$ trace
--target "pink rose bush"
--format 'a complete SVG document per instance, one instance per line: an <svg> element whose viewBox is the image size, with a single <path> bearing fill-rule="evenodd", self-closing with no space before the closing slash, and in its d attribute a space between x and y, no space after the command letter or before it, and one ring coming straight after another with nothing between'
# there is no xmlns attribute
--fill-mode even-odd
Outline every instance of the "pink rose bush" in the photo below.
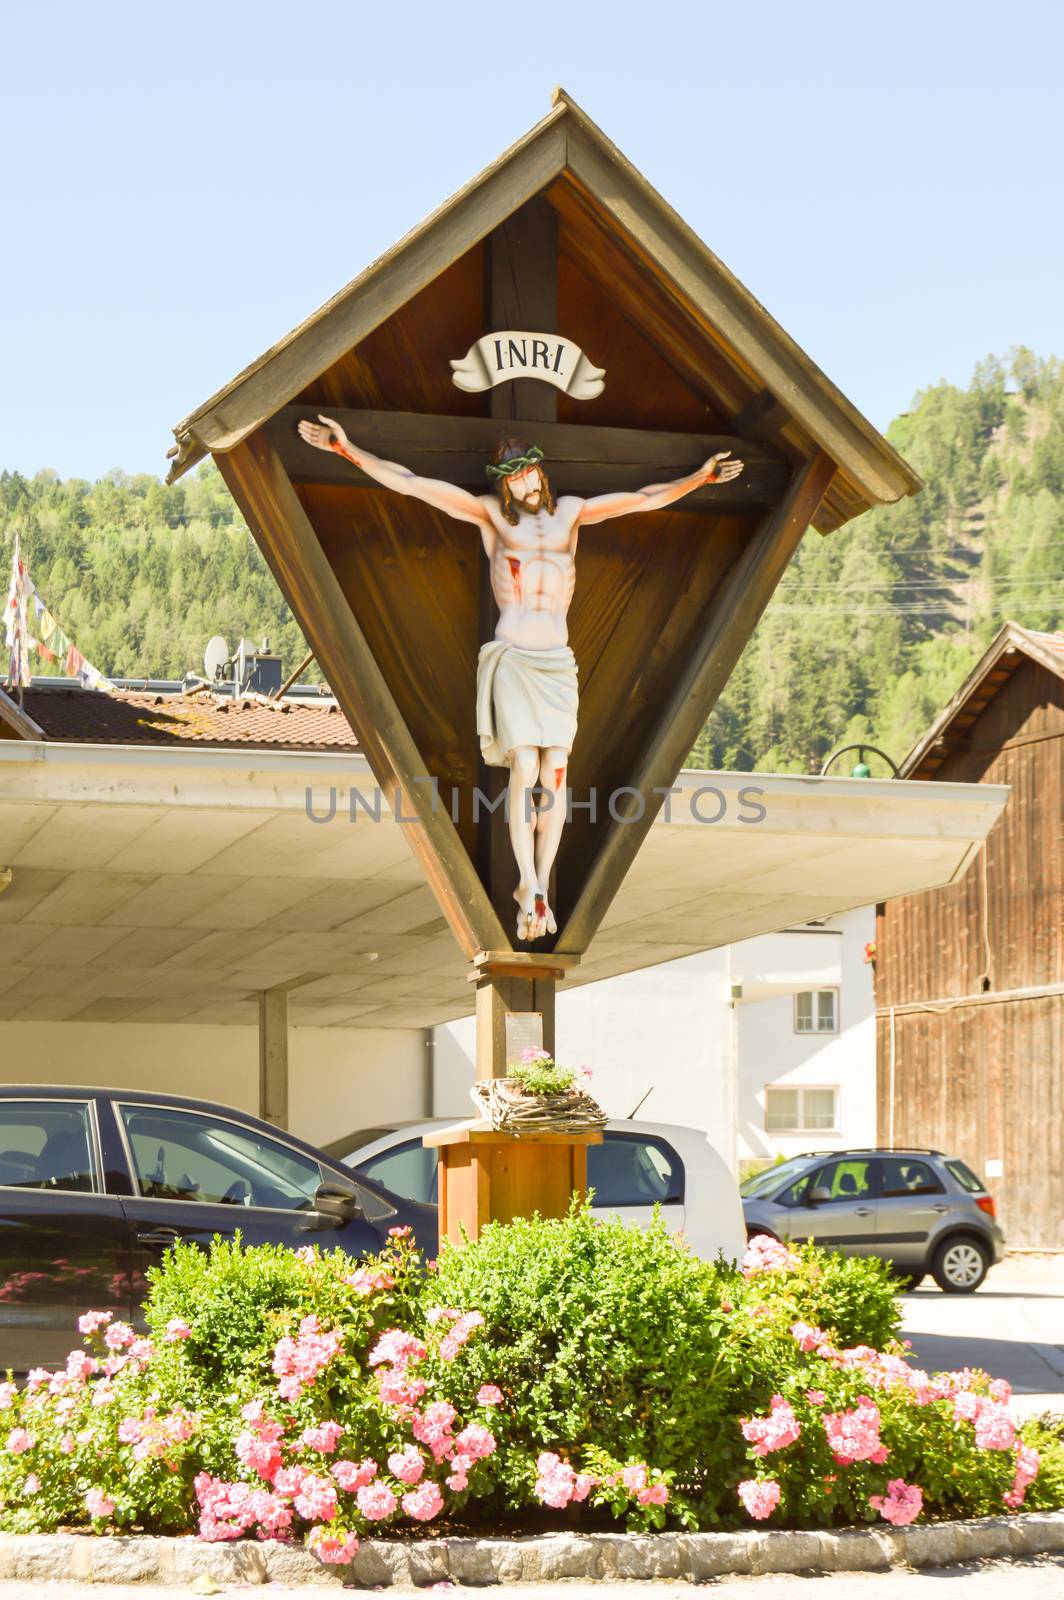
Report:
<svg viewBox="0 0 1064 1600"><path fill-rule="evenodd" d="M580 1211L561 1222L520 1222L485 1230L477 1244L445 1249L427 1274L408 1232L394 1232L378 1260L358 1263L317 1243L294 1252L216 1242L210 1254L181 1246L152 1277L143 1324L110 1311L87 1311L78 1321L84 1343L56 1370L35 1368L22 1387L0 1381L0 1529L26 1533L70 1525L94 1532L193 1532L208 1542L248 1538L303 1543L326 1565L345 1567L365 1542L402 1528L500 1526L531 1510L554 1526L828 1526L995 1513L1064 1504L1064 1447L1049 1423L1016 1422L1008 1384L973 1370L928 1374L893 1337L896 1303L879 1265L754 1240L740 1269L700 1262L661 1225L641 1231Z"/></svg>

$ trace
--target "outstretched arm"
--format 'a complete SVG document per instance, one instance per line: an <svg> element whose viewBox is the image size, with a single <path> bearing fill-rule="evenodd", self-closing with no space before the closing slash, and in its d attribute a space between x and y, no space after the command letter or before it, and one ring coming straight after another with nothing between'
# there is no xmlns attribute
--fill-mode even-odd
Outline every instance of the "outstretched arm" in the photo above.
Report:
<svg viewBox="0 0 1064 1600"><path fill-rule="evenodd" d="M662 509L707 484L731 481L743 471L744 462L732 459L729 451L717 453L692 474L667 484L653 485L638 491L621 492L590 497L585 501L576 521L576 525L583 526L634 513Z"/></svg>
<svg viewBox="0 0 1064 1600"><path fill-rule="evenodd" d="M484 497L479 497L460 487L442 481L420 477L404 466L380 459L362 448L352 445L341 426L327 416L319 416L319 425L303 420L298 425L298 431L305 442L317 448L338 453L383 486L398 493L414 497L456 518L482 526L491 524Z"/></svg>

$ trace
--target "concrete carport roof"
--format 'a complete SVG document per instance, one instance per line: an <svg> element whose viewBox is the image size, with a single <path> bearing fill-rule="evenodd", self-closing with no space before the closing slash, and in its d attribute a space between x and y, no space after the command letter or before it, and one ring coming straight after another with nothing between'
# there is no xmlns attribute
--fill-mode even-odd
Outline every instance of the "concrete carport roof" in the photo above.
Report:
<svg viewBox="0 0 1064 1600"><path fill-rule="evenodd" d="M56 743L17 738L0 740L0 1020L256 1023L261 991L284 989L292 1025L423 1028L471 1011L466 966L384 797L378 823L359 805L350 821L351 790L374 805L374 782L363 756L351 753ZM589 953L567 982L580 984L951 881L964 871L1006 803L1004 787L684 771L667 810L654 824Z"/></svg>

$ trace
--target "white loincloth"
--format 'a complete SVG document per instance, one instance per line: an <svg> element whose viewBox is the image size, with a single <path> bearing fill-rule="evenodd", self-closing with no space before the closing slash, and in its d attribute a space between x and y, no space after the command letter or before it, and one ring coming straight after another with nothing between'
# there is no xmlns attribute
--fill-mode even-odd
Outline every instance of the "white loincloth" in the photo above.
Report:
<svg viewBox="0 0 1064 1600"><path fill-rule="evenodd" d="M490 766L506 766L508 753L521 746L539 749L558 748L571 751L577 728L578 702L577 665L569 645L539 650L522 649L497 638L484 644L479 651L477 678L477 725L483 760Z"/></svg>

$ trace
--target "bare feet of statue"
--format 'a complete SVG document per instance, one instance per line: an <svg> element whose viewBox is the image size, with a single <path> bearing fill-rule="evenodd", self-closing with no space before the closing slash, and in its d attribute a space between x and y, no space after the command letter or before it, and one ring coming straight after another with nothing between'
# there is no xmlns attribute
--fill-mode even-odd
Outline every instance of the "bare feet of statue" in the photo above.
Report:
<svg viewBox="0 0 1064 1600"><path fill-rule="evenodd" d="M513 894L518 905L517 928L517 939L522 942L533 941L557 930L556 921L549 905L545 891L533 885L520 884Z"/></svg>

